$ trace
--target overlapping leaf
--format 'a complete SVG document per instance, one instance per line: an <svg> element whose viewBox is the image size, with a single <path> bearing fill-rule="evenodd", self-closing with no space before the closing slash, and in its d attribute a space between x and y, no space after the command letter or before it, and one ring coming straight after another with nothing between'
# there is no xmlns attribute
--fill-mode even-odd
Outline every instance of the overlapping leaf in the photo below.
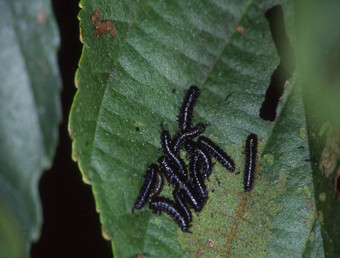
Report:
<svg viewBox="0 0 340 258"><path fill-rule="evenodd" d="M55 21L51 12L51 4L46 1L14 1L0 0L0 19L1 23L0 38L0 117L1 121L0 126L0 203L4 212L1 223L2 229L0 233L0 238L6 238L8 242L20 240L20 236L27 241L22 248L18 246L16 251L9 256L12 244L3 246L0 251L0 256L7 257L22 256L22 249L27 254L32 241L39 237L42 217L38 194L38 180L43 170L51 165L57 139L57 126L60 119L60 105L59 100L60 80L57 69L56 52L58 44L58 37ZM12 232L17 228L20 232ZM19 245L23 242L19 241L15 243Z"/></svg>

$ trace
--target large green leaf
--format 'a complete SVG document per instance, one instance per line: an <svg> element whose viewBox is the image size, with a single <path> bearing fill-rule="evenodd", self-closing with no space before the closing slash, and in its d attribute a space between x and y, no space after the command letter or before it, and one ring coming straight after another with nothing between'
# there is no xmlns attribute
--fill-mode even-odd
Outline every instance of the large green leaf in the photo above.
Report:
<svg viewBox="0 0 340 258"><path fill-rule="evenodd" d="M55 22L49 1L28 1L24 0L20 1L0 0L0 22L2 27L0 33L0 117L1 121L0 128L0 165L0 202L5 206L4 210L8 210L26 241L26 254L31 242L39 238L42 217L38 194L38 181L43 170L50 167L54 153L58 136L58 124L61 116L59 99L60 79L57 68L56 51L59 43L59 39ZM6 224L6 221L1 221L1 224Z"/></svg>
<svg viewBox="0 0 340 258"><path fill-rule="evenodd" d="M207 256L230 255L243 257L276 256L323 256L323 245L315 209L311 164L303 161L309 157L305 115L301 89L294 77L288 81L277 111L277 120L271 124L258 117L272 73L280 62L264 12L275 3L268 1L95 1L82 0L80 4L81 37L84 44L83 52L76 78L77 92L70 115L70 133L73 139L73 158L77 160L85 182L91 184L102 224L104 238L112 240L115 257L134 257L138 254L146 254L151 257L168 257L193 256L202 253ZM194 122L210 123L204 135L211 138L226 150L235 161L237 170L243 172L245 139L249 133L256 133L260 138L257 175L254 189L248 195L243 192L243 174L230 174L217 164L207 185L209 192L209 199L204 209L198 214L193 215L192 234L183 233L169 217L152 214L148 208L130 213L142 183L145 169L161 155L159 135L161 122L174 136L178 127L176 119L185 90L194 83L201 88L201 94L194 111ZM100 12L100 19L112 20L117 32L115 36L108 34L94 35L95 28L91 17L97 8ZM290 33L294 15L291 1L282 1L287 26ZM163 191L169 195L169 187ZM304 146L303 152L297 147Z"/></svg>
<svg viewBox="0 0 340 258"><path fill-rule="evenodd" d="M340 83L339 68L340 52L338 47L340 42L340 31L334 28L340 21L340 17L338 11L340 7L340 2L336 1L308 1L308 6L302 1L297 6L297 18L299 40L297 49L299 54L300 80L304 87L304 95L308 125L309 139L311 143L311 156L316 161L312 163L314 184L316 189L316 201L326 253L330 257L339 257L340 253L340 176L340 118L339 113Z"/></svg>

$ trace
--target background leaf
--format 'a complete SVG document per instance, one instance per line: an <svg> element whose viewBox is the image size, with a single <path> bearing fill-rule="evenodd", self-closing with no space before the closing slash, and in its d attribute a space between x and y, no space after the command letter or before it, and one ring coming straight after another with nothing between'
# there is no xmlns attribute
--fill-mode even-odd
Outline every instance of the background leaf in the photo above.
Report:
<svg viewBox="0 0 340 258"><path fill-rule="evenodd" d="M299 55L298 62L300 69L300 80L304 87L304 95L308 125L308 134L311 145L311 150L312 164L316 201L321 230L325 248L325 253L330 257L338 257L340 254L340 247L339 243L340 235L340 201L339 197L340 193L340 122L339 116L340 78L338 73L339 67L340 53L338 47L340 39L340 34L338 30L334 29L335 24L339 24L339 16L337 11L340 6L338 2L328 1L320 3L317 1L309 1L307 5L303 0L297 6L297 30L299 37L297 47Z"/></svg>
<svg viewBox="0 0 340 258"><path fill-rule="evenodd" d="M0 150L1 154L0 161L1 165L0 174L0 197L4 207L14 219L12 223L16 224L26 241L25 252L28 253L30 243L38 238L42 221L41 210L38 195L38 180L43 170L50 166L54 153L58 136L57 127L60 117L60 105L59 101L60 81L57 69L56 52L59 40L55 22L51 10L50 3L45 1L14 1L0 0L0 19L2 26L0 34L0 76L1 80L0 95ZM7 218L3 216L2 224L7 224Z"/></svg>
<svg viewBox="0 0 340 258"><path fill-rule="evenodd" d="M17 223L9 211L2 204L0 207L1 214L0 221L0 253L1 257L24 257L26 250L26 244Z"/></svg>
<svg viewBox="0 0 340 258"><path fill-rule="evenodd" d="M70 133L73 139L73 156L78 162L84 181L92 185L98 211L101 217L104 238L113 239L114 255L118 257L132 257L141 252L153 257L203 254L208 255L262 256L267 255L310 256L324 253L315 209L314 190L310 163L305 162L309 157L305 115L301 89L294 76L288 80L277 110L277 121L270 123L258 117L272 74L280 62L265 15L266 10L277 3L266 1L216 1L212 2L154 1L125 2L117 1L82 1L80 5L81 37L84 44L83 53L76 76L77 93L70 115ZM192 230L194 234L183 234L175 223L166 216L154 215L146 208L132 215L131 211L143 180L142 175L149 164L155 162L161 154L159 140L161 122L174 135L178 129L176 118L186 89L194 83L201 88L201 95L195 107L194 123L201 122L210 124L205 133L225 149L236 162L237 170L243 172L244 162L243 148L248 133L256 133L259 137L258 173L254 190L249 194L243 194L243 175L236 173L232 176L217 164L207 185L209 192L209 200L202 212L194 216ZM112 21L118 33L113 37L108 34L94 36L95 28L91 18L97 8L100 12L100 19ZM292 35L291 30L294 23L293 6L291 1L280 2L284 11L288 35ZM303 152L297 147L304 146ZM165 189L165 195L171 191ZM212 248L207 243L214 243Z"/></svg>

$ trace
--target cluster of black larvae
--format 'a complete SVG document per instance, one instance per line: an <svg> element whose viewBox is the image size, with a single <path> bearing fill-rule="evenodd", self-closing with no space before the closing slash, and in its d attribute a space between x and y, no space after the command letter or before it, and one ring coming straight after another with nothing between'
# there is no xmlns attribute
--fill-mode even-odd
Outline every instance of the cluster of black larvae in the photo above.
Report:
<svg viewBox="0 0 340 258"><path fill-rule="evenodd" d="M138 196L132 212L136 209L142 209L150 198L149 207L154 212L164 212L170 215L179 226L183 232L188 232L192 218L190 208L194 209L197 212L201 211L207 201L208 195L204 182L204 179L209 177L212 171L213 164L211 160L213 157L227 169L233 173L235 169L235 165L232 159L216 144L208 138L200 135L205 131L206 126L202 123L192 126L193 109L199 95L200 91L197 86L191 86L188 90L182 104L178 118L179 130L175 136L171 138L169 132L163 129L161 133L161 143L163 154L158 160L158 164L151 164L146 171L144 182ZM162 188L163 182L163 175L169 184L174 188L173 193L174 201L164 197L157 197ZM188 167L180 156L180 152L183 148L186 151L189 162Z"/></svg>

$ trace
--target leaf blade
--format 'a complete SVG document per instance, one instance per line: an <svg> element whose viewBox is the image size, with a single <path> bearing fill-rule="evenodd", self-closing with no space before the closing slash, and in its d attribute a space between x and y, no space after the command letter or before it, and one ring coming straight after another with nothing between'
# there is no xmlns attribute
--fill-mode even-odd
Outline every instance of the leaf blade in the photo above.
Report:
<svg viewBox="0 0 340 258"><path fill-rule="evenodd" d="M149 1L141 3L133 12L120 13L120 18L104 4L92 5L84 0L80 17L82 24L87 24L83 31L85 47L77 78L79 88L70 117L70 124L73 140L73 152L77 159L85 181L92 185L106 238L115 239L115 255L124 257L144 253L155 256L164 255L175 257L186 248L176 245L176 225L165 216L158 217L145 210L134 215L130 213L142 181L143 172L149 163L155 162L160 154L159 147L159 124L163 123L172 134L177 130L176 116L183 98L183 92L190 84L196 84L202 88L201 95L195 108L194 122L207 122L211 125L206 129L206 135L212 138L222 146L227 146L237 163L238 169L242 170L244 158L242 152L245 137L251 132L257 133L262 140L271 139L276 123L269 124L257 116L273 71L279 62L264 13L271 4L258 1L245 1L241 3L216 3L207 7L203 1L194 5L190 3ZM97 38L93 37L93 26L88 19L97 7L103 14L102 19L112 19L118 33L113 39L104 34ZM240 176L233 179L226 176L225 187L233 183L235 199L225 201L236 209L243 201L236 196L242 193L242 180ZM296 84L288 86L278 110L278 118ZM269 243L271 233L262 242L258 239L259 249ZM245 34L239 34L234 31L237 25L244 26ZM92 58L102 62L96 70ZM278 208L274 205L272 209L274 218L279 212ZM82 107L83 103L90 103L94 110ZM265 180L261 189L272 188ZM212 180L209 189L218 185L217 180ZM196 225L200 224L197 217L192 228L198 230ZM225 103L224 98L231 93L233 94ZM273 195L270 200L274 202L277 195ZM226 229L232 233L232 225ZM173 251L168 250L166 246L172 246ZM220 196L209 198L216 201ZM192 256L197 249L189 251ZM187 237L178 231L179 236ZM238 253L243 251L234 247ZM120 5L113 1L112 5ZM89 125L88 131L83 129ZM225 23L229 18L231 23Z"/></svg>
<svg viewBox="0 0 340 258"><path fill-rule="evenodd" d="M2 122L0 128L0 139L1 143L0 150L3 154L0 159L2 166L0 173L1 180L0 195L3 202L17 222L28 245L39 237L42 220L41 209L39 205L38 188L38 180L43 170L51 165L58 137L58 125L60 118L60 104L59 100L60 78L57 71L55 50L59 42L56 30L56 25L51 10L50 4L43 1L33 4L29 1L14 2L1 0L1 22L3 26L0 37L2 47L0 51L1 59L0 76L2 80L0 90L0 115Z"/></svg>

